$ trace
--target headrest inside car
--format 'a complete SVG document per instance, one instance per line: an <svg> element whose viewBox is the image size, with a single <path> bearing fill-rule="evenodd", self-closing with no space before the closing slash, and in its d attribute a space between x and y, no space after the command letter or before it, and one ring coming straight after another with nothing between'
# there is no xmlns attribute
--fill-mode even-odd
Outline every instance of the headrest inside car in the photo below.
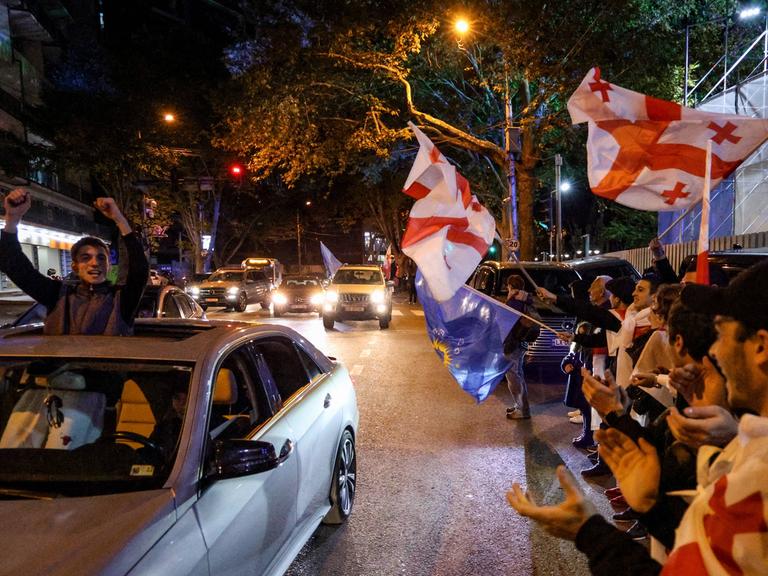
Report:
<svg viewBox="0 0 768 576"><path fill-rule="evenodd" d="M213 393L213 404L225 404L230 405L236 403L238 395L237 388L237 384L234 373L229 368L221 368L217 375Z"/></svg>
<svg viewBox="0 0 768 576"><path fill-rule="evenodd" d="M64 371L51 376L35 376L35 385L43 387L48 387L60 390L70 390L77 391L86 389L86 384L84 376L78 373L68 371Z"/></svg>

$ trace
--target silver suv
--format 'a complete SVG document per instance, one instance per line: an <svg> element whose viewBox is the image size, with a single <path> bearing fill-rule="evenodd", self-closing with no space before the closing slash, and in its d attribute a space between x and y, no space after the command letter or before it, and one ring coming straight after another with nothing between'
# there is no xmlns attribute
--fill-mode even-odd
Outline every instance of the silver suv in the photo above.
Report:
<svg viewBox="0 0 768 576"><path fill-rule="evenodd" d="M262 308L268 309L271 301L271 283L262 270L224 267L220 268L201 284L190 289L190 295L205 309L209 306L221 306L241 312L245 311L249 303L259 302Z"/></svg>
<svg viewBox="0 0 768 576"><path fill-rule="evenodd" d="M332 329L336 321L378 319L380 328L388 329L391 319L392 309L390 285L385 282L380 267L371 265L346 265L339 268L333 278L325 294L325 299L322 310L323 324L326 329Z"/></svg>

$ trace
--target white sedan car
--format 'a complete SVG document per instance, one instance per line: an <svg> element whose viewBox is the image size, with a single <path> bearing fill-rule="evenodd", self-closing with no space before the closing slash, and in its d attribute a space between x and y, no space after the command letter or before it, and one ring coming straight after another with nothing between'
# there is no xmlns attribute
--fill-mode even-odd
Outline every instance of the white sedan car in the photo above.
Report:
<svg viewBox="0 0 768 576"><path fill-rule="evenodd" d="M320 523L341 524L349 517L355 499L358 410L354 388L345 367L321 353L297 333L283 326L222 322L138 320L132 337L43 336L39 327L9 329L0 335L0 514L7 522L0 544L2 574L94 575L175 575L282 574Z"/></svg>

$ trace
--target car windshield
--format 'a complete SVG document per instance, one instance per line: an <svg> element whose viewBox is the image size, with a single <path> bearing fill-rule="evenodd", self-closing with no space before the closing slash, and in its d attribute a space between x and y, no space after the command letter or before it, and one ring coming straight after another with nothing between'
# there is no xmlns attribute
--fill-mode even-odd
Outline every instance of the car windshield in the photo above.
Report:
<svg viewBox="0 0 768 576"><path fill-rule="evenodd" d="M242 282L244 271L217 271L210 276L208 280L210 282Z"/></svg>
<svg viewBox="0 0 768 576"><path fill-rule="evenodd" d="M173 465L187 404L191 366L143 362L124 362L34 357L0 360L0 406L10 407L0 413L0 498L51 495L81 496L160 488L164 484Z"/></svg>
<svg viewBox="0 0 768 576"><path fill-rule="evenodd" d="M284 279L283 286L287 288L319 287L319 282L314 278L288 278Z"/></svg>
<svg viewBox="0 0 768 576"><path fill-rule="evenodd" d="M380 284L383 282L381 274L379 270L366 270L362 269L358 270L352 269L348 269L344 270L338 270L333 279L333 284Z"/></svg>
<svg viewBox="0 0 768 576"><path fill-rule="evenodd" d="M570 284L579 279L579 275L573 270L556 268L548 269L530 267L525 270L539 287L543 287L557 295L570 295ZM535 289L521 271L516 269L505 269L501 271L501 278L497 286L496 296L506 296L507 292L506 287L508 277L513 274L523 277L525 281L525 290L532 293Z"/></svg>
<svg viewBox="0 0 768 576"><path fill-rule="evenodd" d="M136 314L136 318L151 318L156 317L158 302L158 292L149 293L145 292L139 304Z"/></svg>

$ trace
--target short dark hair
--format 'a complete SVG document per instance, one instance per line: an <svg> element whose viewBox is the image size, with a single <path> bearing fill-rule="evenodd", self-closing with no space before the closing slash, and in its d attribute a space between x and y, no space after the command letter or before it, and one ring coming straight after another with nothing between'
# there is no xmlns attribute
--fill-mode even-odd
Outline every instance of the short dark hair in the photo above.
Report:
<svg viewBox="0 0 768 576"><path fill-rule="evenodd" d="M620 299L623 303L627 305L631 304L633 300L632 293L634 289L635 283L633 279L626 276L615 278L606 282L605 287L612 295Z"/></svg>
<svg viewBox="0 0 768 576"><path fill-rule="evenodd" d="M78 255L81 249L87 246L90 246L99 249L103 249L109 256L109 248L107 244L99 238L91 236L86 236L77 241L70 250L72 262L76 261Z"/></svg>
<svg viewBox="0 0 768 576"><path fill-rule="evenodd" d="M524 279L520 276L516 274L511 274L506 281L506 285L514 289L520 290L524 289L525 285Z"/></svg>
<svg viewBox="0 0 768 576"><path fill-rule="evenodd" d="M643 274L639 281L647 281L650 286L650 293L655 294L661 284L661 281L658 275L653 272L649 272Z"/></svg>
<svg viewBox="0 0 768 576"><path fill-rule="evenodd" d="M697 361L701 361L717 338L717 334L714 325L714 316L692 310L678 301L670 310L667 325L669 336L671 343L679 335L683 338L684 346L689 355Z"/></svg>

